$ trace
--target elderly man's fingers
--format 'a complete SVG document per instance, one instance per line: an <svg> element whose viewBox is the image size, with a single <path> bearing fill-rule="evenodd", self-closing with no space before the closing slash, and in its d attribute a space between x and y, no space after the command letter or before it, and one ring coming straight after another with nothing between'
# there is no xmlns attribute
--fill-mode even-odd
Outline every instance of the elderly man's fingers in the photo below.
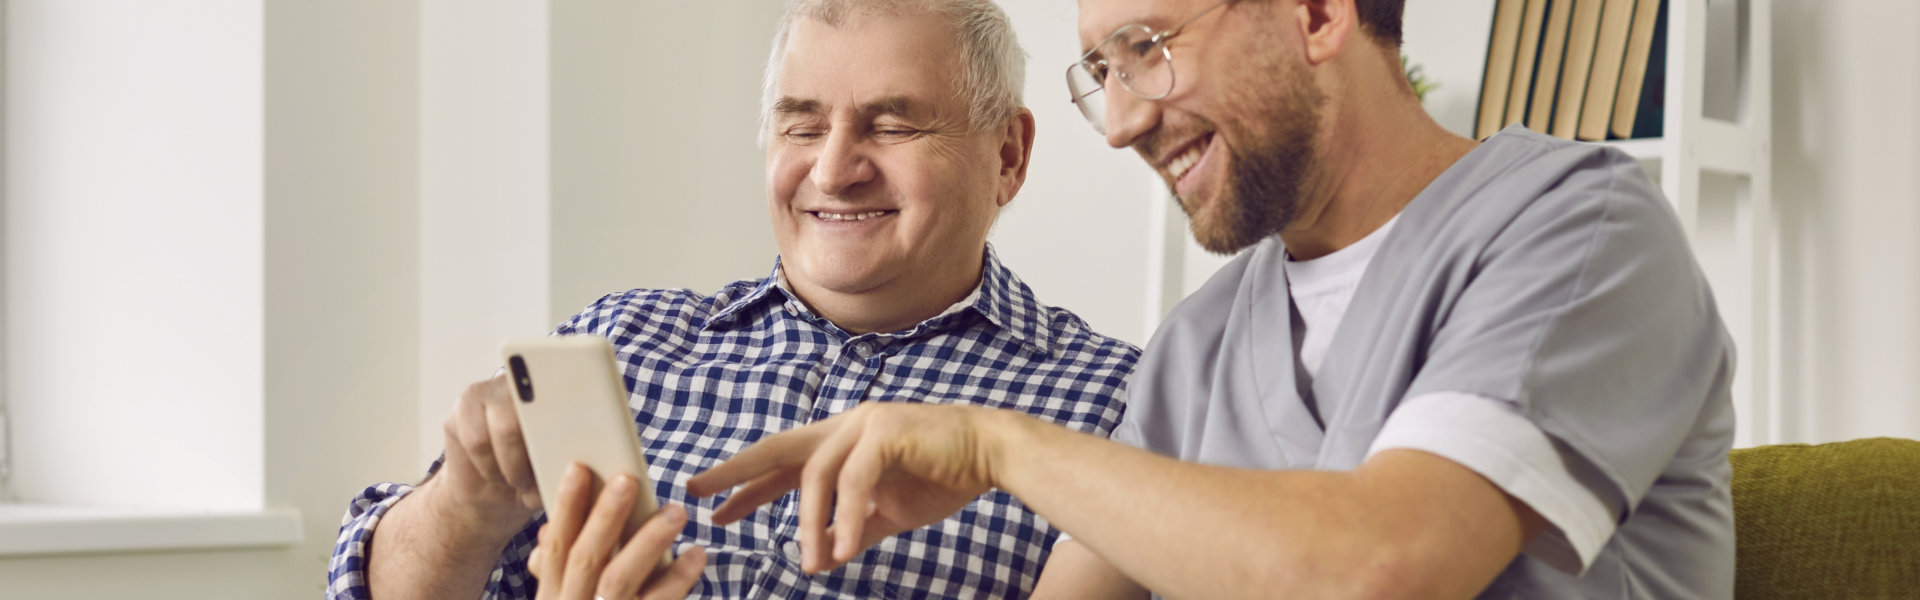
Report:
<svg viewBox="0 0 1920 600"><path fill-rule="evenodd" d="M489 404L486 411L488 431L494 457L504 481L523 494L530 491L537 492L537 486L517 414L510 405Z"/></svg>
<svg viewBox="0 0 1920 600"><path fill-rule="evenodd" d="M722 526L730 524L748 516L760 506L776 500L799 485L799 469L787 468L768 473L748 482L715 509L711 519L714 524Z"/></svg>
<svg viewBox="0 0 1920 600"><path fill-rule="evenodd" d="M683 506L667 505L654 514L617 553L601 576L597 593L604 598L633 598L656 574L655 570L663 567L663 558L669 551L686 523L687 514Z"/></svg>
<svg viewBox="0 0 1920 600"><path fill-rule="evenodd" d="M457 446L472 468L472 474L491 485L507 485L494 454L492 437L490 433L489 420L485 404L473 397L474 391L469 387L469 392L458 401L444 426L448 441L449 450Z"/></svg>
<svg viewBox="0 0 1920 600"><path fill-rule="evenodd" d="M767 437L718 465L689 479L686 484L689 492L697 497L711 496L779 469L804 464L819 441L839 428L838 417Z"/></svg>
<svg viewBox="0 0 1920 600"><path fill-rule="evenodd" d="M603 572L610 563L615 545L622 539L626 522L638 493L638 485L632 477L622 474L614 477L595 501L590 513L568 553L564 568L565 583L562 598L588 598L596 588Z"/></svg>
<svg viewBox="0 0 1920 600"><path fill-rule="evenodd" d="M859 440L860 427L846 427L835 433L816 449L801 472L799 520L804 572L817 573L827 569L826 564L830 562L831 547L826 531L833 513L835 484L838 480L841 465Z"/></svg>
<svg viewBox="0 0 1920 600"><path fill-rule="evenodd" d="M706 557L704 549L698 546L693 546L679 557L650 587L646 594L642 596L643 600L676 600L684 598L689 594L692 588L700 579L706 563Z"/></svg>

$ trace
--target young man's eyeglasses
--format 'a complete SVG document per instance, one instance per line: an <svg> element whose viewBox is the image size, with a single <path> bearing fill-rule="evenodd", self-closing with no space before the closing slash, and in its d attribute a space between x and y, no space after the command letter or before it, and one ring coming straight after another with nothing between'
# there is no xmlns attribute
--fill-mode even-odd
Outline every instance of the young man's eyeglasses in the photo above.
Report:
<svg viewBox="0 0 1920 600"><path fill-rule="evenodd" d="M1165 31L1157 31L1143 24L1132 24L1121 27L1085 54L1067 70L1067 78L1072 100L1096 131L1105 135L1106 100L1100 93L1104 90L1109 76L1118 79L1122 87L1135 96L1149 101L1166 98L1174 88L1175 74L1171 65L1172 57L1167 43L1188 25L1219 8L1236 0L1227 0L1202 11L1183 22Z"/></svg>

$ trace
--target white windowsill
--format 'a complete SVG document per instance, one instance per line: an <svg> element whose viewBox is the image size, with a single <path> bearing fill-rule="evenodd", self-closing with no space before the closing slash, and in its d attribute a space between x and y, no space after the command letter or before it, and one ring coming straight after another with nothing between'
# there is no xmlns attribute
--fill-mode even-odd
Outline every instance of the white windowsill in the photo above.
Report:
<svg viewBox="0 0 1920 600"><path fill-rule="evenodd" d="M265 547L293 545L301 541L300 514L292 508L271 508L255 511L220 512L171 509L103 508L26 504L0 504L0 557L54 554Z"/></svg>

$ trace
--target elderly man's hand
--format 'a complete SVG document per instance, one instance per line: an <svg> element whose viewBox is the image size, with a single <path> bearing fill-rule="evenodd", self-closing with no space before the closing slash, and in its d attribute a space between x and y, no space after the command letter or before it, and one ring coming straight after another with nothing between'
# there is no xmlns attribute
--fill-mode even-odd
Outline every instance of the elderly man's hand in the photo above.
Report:
<svg viewBox="0 0 1920 600"><path fill-rule="evenodd" d="M622 474L609 482L596 500L592 494L592 471L575 462L569 468L555 506L549 508L549 522L538 532L539 544L529 558L529 571L540 581L538 600L608 600L684 598L700 578L705 562L704 550L695 545L667 567L660 567L661 559L673 545L688 518L684 508L669 504L654 514L630 539L620 540L628 516L641 492L635 479Z"/></svg>
<svg viewBox="0 0 1920 600"><path fill-rule="evenodd" d="M485 533L486 538L504 538L519 530L542 506L505 373L467 387L444 423L445 459L440 469L419 490L432 506L432 513L451 520L438 526Z"/></svg>
<svg viewBox="0 0 1920 600"><path fill-rule="evenodd" d="M801 490L800 520L804 570L815 574L844 564L861 550L890 536L933 523L954 513L993 487L992 460L984 426L999 412L982 407L893 403L864 404L844 415L769 437L724 463L688 480L689 492L703 497L746 484L714 512L715 525L732 523L797 487Z"/></svg>

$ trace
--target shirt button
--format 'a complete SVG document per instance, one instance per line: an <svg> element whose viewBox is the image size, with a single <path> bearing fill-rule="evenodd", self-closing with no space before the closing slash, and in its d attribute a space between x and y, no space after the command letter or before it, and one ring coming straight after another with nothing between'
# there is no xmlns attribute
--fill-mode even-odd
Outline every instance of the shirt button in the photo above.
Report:
<svg viewBox="0 0 1920 600"><path fill-rule="evenodd" d="M782 545L782 550L789 560L797 564L802 561L801 546L795 541L789 540Z"/></svg>
<svg viewBox="0 0 1920 600"><path fill-rule="evenodd" d="M851 349L855 355L863 359L872 357L874 351L872 345L867 342L856 342L851 345Z"/></svg>

